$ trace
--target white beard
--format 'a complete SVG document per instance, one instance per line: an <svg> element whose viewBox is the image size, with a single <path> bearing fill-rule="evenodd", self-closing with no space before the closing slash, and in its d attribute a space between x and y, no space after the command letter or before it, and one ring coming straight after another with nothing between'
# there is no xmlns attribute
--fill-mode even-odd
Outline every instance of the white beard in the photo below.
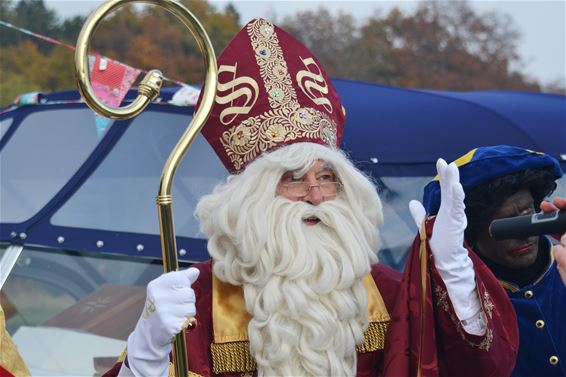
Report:
<svg viewBox="0 0 566 377"><path fill-rule="evenodd" d="M253 315L248 327L251 352L257 363L258 376L352 376L356 374L357 355L355 347L363 342L364 332L368 325L367 294L361 278L370 271L370 265L378 261L375 255L376 231L363 216L355 215L340 197L315 206L300 201L294 202L277 196L266 210L268 220L249 219L235 243L240 251L239 256L230 261L234 264L221 268L226 272L238 270L243 285L246 308ZM312 216L318 217L321 221L315 225L307 225L302 220Z"/></svg>

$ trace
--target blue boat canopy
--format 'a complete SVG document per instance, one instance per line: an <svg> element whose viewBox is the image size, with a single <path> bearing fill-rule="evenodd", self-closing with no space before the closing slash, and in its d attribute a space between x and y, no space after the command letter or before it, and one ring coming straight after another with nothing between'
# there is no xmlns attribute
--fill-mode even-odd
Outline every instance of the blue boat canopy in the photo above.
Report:
<svg viewBox="0 0 566 377"><path fill-rule="evenodd" d="M77 91L38 94L35 103L4 109L0 116L0 157L2 164L0 186L0 241L151 258L161 258L158 221L154 201L162 167L176 142L192 118L193 108L171 105L169 101L177 88L164 88L158 101L135 119L114 122L102 136L97 133L97 116L81 101ZM499 144L508 144L546 152L559 160L566 170L566 97L560 95L499 91L458 93L454 92L406 89L339 79L333 79L348 114L343 145L359 167L373 177L385 202L392 205L385 208L384 249L394 250L391 264L399 263L416 230L408 212L407 200L421 198L424 185L435 174L434 165L438 157L450 160L475 147ZM205 243L192 212L198 199L226 177L227 172L205 140L200 135L177 171L173 192L177 243L181 259L195 261L207 259ZM131 90L125 101L130 101L138 94Z"/></svg>

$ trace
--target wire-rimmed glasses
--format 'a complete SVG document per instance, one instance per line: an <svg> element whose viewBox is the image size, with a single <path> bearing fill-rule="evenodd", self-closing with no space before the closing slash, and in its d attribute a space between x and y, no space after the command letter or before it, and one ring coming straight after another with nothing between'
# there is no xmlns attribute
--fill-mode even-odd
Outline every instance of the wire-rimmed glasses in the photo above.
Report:
<svg viewBox="0 0 566 377"><path fill-rule="evenodd" d="M318 187L320 190L322 195L326 197L331 196L336 196L341 189L343 185L339 182L333 181L328 181L320 182L316 184L312 184L306 181L297 181L295 182L284 183L280 185L289 195L297 197L303 197L308 195L313 187Z"/></svg>

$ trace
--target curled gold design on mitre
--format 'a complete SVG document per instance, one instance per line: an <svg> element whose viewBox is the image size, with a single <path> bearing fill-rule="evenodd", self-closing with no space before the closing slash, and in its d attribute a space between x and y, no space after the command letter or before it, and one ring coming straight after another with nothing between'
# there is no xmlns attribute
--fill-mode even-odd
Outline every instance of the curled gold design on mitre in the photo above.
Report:
<svg viewBox="0 0 566 377"><path fill-rule="evenodd" d="M224 64L219 67L218 73L220 79L220 74L225 73L230 74L231 79L223 83L219 78L217 89L217 93L215 99L216 103L221 105L230 104L222 110L219 116L220 122L224 125L228 125L234 121L239 115L246 115L251 111L257 100L259 95L259 86L255 80L248 76L237 76L237 64L229 65ZM238 106L233 104L239 102Z"/></svg>
<svg viewBox="0 0 566 377"><path fill-rule="evenodd" d="M263 114L249 118L239 125L224 132L221 141L223 146L236 170L240 169L247 163L262 153L274 147L279 144L298 139L322 140L326 143L334 146L336 142L337 127L327 114L312 108L302 108L297 105L267 111Z"/></svg>

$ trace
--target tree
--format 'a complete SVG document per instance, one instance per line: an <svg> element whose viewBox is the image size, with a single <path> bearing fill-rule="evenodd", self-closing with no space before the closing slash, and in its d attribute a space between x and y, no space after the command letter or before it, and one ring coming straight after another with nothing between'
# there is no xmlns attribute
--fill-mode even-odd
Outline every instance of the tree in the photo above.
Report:
<svg viewBox="0 0 566 377"><path fill-rule="evenodd" d="M73 51L64 48L54 49L49 55L44 55L40 50L37 45L28 40L15 46L0 50L0 75L2 82L0 89L0 104L4 106L11 102L20 94L33 91L47 92L65 88L72 88L76 86L74 82Z"/></svg>
<svg viewBox="0 0 566 377"><path fill-rule="evenodd" d="M557 79L549 82L544 85L544 87L543 91L551 93L566 95L566 82L563 80Z"/></svg>
<svg viewBox="0 0 566 377"><path fill-rule="evenodd" d="M228 15L232 15L232 16L238 25L241 25L240 15L237 11L233 3L231 2L229 2L225 7L224 13L225 13Z"/></svg>
<svg viewBox="0 0 566 377"><path fill-rule="evenodd" d="M0 0L0 20L10 23L17 27L30 30L32 32L40 34L69 43L75 42L84 22L86 18L82 16L76 16L65 20L61 23L53 10L46 8L43 0L21 0L16 4L11 0ZM18 44L25 40L30 40L39 47L41 51L45 53L52 50L55 47L43 41L34 39L17 30L6 28L2 28L2 35L0 39L0 48L10 47Z"/></svg>
<svg viewBox="0 0 566 377"><path fill-rule="evenodd" d="M354 77L359 80L370 81L393 85L398 84L400 73L400 67L395 62L395 52L396 32L398 25L402 19L402 15L398 8L393 8L385 18L381 17L381 13L377 11L368 19L367 23L360 27L360 31L359 38L355 41L355 45L351 48L350 61L354 63L350 68L349 77Z"/></svg>
<svg viewBox="0 0 566 377"><path fill-rule="evenodd" d="M55 37L58 34L59 20L55 12L47 8L43 0L20 0L16 5L14 9L13 24L17 26L43 35ZM46 53L52 50L54 46L43 41L32 41L37 45L41 52ZM11 45L16 44L29 37L19 33Z"/></svg>
<svg viewBox="0 0 566 377"><path fill-rule="evenodd" d="M404 14L396 7L384 17L377 11L362 25L358 27L349 14L343 14L333 17L324 8L316 12L301 12L284 20L283 26L305 44L323 63L330 75L401 86L451 90L506 89L540 91L539 84L510 67L521 66L517 48L519 34L509 16L494 12L477 15L466 1L441 2L430 0L421 2L412 13Z"/></svg>
<svg viewBox="0 0 566 377"><path fill-rule="evenodd" d="M0 77L2 77L2 82L0 94L0 102L4 105L14 100L20 94L27 92L39 90L38 86L35 82L35 78L36 70L42 70L44 66L45 58L36 45L30 41L25 41L15 46L0 50Z"/></svg>
<svg viewBox="0 0 566 377"><path fill-rule="evenodd" d="M332 75L350 77L354 69L351 69L349 59L351 51L355 48L358 32L354 18L349 14L341 12L334 17L330 13L326 8L320 8L315 11L310 11L298 12L294 16L285 18L281 24L282 28L304 43L323 64L326 70Z"/></svg>
<svg viewBox="0 0 566 377"><path fill-rule="evenodd" d="M441 2L430 0L421 3L414 11L404 13L396 7L384 15L377 10L360 25L350 14L344 12L334 15L324 8L314 11L300 12L283 20L281 26L305 44L323 63L330 75L399 86L451 90L503 89L541 91L541 85L520 71L522 62L517 54L519 33L507 15L491 12L477 15L466 1ZM139 69L159 69L169 78L191 83L201 83L204 78L203 60L194 39L180 21L162 8L151 6L135 8L126 4L104 19L91 42L91 53L98 53ZM73 76L73 52L11 29L3 28L0 40L0 105L6 105L22 92L38 90L43 91L75 88ZM2 20L73 45L86 18L79 16L59 21L54 12L46 7L43 0L0 0L0 16ZM217 56L240 29L240 18L233 4L229 3L220 12L206 0L180 0L200 20L209 35ZM565 92L564 82L555 82L546 85L543 90L561 93Z"/></svg>
<svg viewBox="0 0 566 377"><path fill-rule="evenodd" d="M14 23L14 3L10 0L0 0L0 20L10 23ZM19 38L18 32L14 30L9 29L5 27L0 26L2 32L0 40L0 48L6 47L12 45L16 43L16 39Z"/></svg>
<svg viewBox="0 0 566 377"><path fill-rule="evenodd" d="M93 51L135 67L147 70L157 68L170 78L191 83L201 83L204 78L204 69L202 57L194 39L178 19L165 10L157 7L146 7L141 10L137 10L132 7L123 7L116 11L98 30L93 42ZM238 31L237 17L232 12L218 13L206 0L184 0L185 5L203 25L211 40L217 54L221 51Z"/></svg>
<svg viewBox="0 0 566 377"><path fill-rule="evenodd" d="M12 21L13 17L13 8L14 6L12 0L3 0L1 1L0 2L0 19L8 22Z"/></svg>
<svg viewBox="0 0 566 377"><path fill-rule="evenodd" d="M454 90L514 89L539 90L538 84L533 83L517 72L513 72L510 67L520 62L517 51L518 32L515 26L507 16L494 12L477 15L465 1L448 2L428 1L421 3L413 15L405 17L397 24L396 33L397 58L396 62L401 69L399 85Z"/></svg>
<svg viewBox="0 0 566 377"><path fill-rule="evenodd" d="M159 69L169 78L191 83L201 83L204 78L203 59L194 39L180 21L168 12L159 7L149 6L139 9L127 5L120 8L104 19L91 41L91 53L98 53L139 69ZM0 47L0 76L2 80L0 87L0 106L8 105L20 93L32 91L49 91L75 88L73 60L73 51L7 28L5 34L3 29ZM17 3L13 3L9 0L0 0L0 10L3 20L38 33L73 45L84 22L84 17L75 17L59 22L54 12L45 7L43 0L21 0ZM208 33L218 54L239 30L238 15L234 8L227 7L225 11L219 13L205 0L182 0L201 22Z"/></svg>
<svg viewBox="0 0 566 377"><path fill-rule="evenodd" d="M86 17L82 16L76 16L64 20L60 26L57 35L60 40L64 42L72 44L76 43L79 34L85 22Z"/></svg>

